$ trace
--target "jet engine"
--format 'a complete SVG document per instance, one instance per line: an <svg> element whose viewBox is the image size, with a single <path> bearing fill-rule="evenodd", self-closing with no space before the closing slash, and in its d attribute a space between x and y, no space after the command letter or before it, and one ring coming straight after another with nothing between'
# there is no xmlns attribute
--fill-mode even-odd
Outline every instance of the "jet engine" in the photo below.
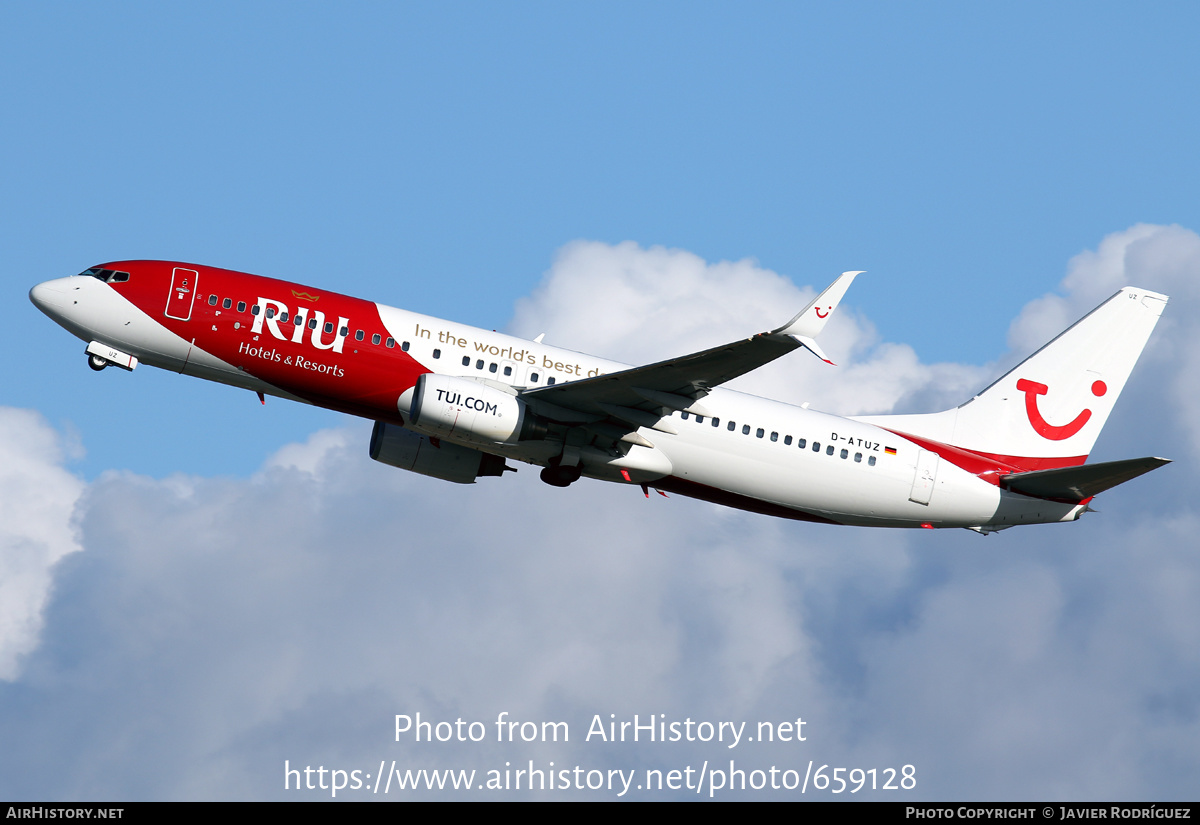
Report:
<svg viewBox="0 0 1200 825"><path fill-rule="evenodd" d="M372 432L369 453L372 459L399 468L457 483L473 483L480 476L500 476L506 468L504 458L467 447L418 434L398 425L377 421Z"/></svg>
<svg viewBox="0 0 1200 825"><path fill-rule="evenodd" d="M475 443L484 446L516 443L523 440L545 438L546 427L515 394L472 380L427 372L419 377L413 393L408 424L416 430L434 436Z"/></svg>

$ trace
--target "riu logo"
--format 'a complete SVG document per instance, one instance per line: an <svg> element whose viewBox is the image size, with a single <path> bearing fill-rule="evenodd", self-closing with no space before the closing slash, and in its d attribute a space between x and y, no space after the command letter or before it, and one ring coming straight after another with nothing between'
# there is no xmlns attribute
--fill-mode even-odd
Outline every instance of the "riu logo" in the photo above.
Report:
<svg viewBox="0 0 1200 825"><path fill-rule="evenodd" d="M1019 379L1016 384L1016 389L1025 393L1025 403L1027 416L1033 429L1044 438L1057 441L1068 439L1078 433L1091 417L1092 411L1086 407L1072 421L1063 425L1052 425L1045 420L1038 407L1037 396L1046 394L1049 390L1047 385L1025 379ZM1094 396L1103 397L1107 391L1107 386L1103 381L1097 380L1091 385L1091 391Z"/></svg>
<svg viewBox="0 0 1200 825"><path fill-rule="evenodd" d="M297 309L294 315L289 315L289 308L280 301L260 297L256 303L257 313L254 317L252 333L260 335L265 327L275 339L302 343L306 330L311 332L310 343L316 349L342 353L349 322L346 317L339 317L336 325L326 321L325 313L304 307ZM324 340L324 335L330 335L331 339L327 344Z"/></svg>

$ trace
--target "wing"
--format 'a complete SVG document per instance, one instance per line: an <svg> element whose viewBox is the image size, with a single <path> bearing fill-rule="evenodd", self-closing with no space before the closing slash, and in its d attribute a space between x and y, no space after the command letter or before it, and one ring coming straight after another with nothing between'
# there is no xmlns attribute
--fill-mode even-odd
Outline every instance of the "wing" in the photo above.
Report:
<svg viewBox="0 0 1200 825"><path fill-rule="evenodd" d="M520 397L531 404L538 413L558 422L577 424L631 443L644 444L645 440L633 433L640 426L667 432L675 432L662 418L677 409L703 416L710 415L699 402L712 388L764 365L800 347L808 348L825 361L832 363L814 341L859 272L845 272L789 322L775 330L681 357L605 375L521 392Z"/></svg>

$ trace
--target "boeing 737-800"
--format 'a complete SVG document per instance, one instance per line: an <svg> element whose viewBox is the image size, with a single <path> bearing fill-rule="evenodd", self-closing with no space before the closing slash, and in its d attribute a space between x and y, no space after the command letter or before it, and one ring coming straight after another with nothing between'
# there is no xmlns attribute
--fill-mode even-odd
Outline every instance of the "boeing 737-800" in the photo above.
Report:
<svg viewBox="0 0 1200 825"><path fill-rule="evenodd" d="M801 347L828 361L816 339L858 272L846 272L782 327L701 352L636 368L532 341L478 329L286 281L185 263L133 260L102 264L75 276L40 283L29 296L45 314L84 341L90 367L133 369L140 363L356 415L376 421L368 450L374 460L448 481L468 483L509 470L508 460L541 466L541 479L562 488L584 476L689 496L763 514L831 524L895 527L964 527L986 533L1016 525L1076 520L1094 495L1168 462L1162 458L1141 458L1087 465L1086 459L1168 299L1146 290L1127 286L986 389L954 409L923 415L841 417L725 389L720 385Z"/></svg>

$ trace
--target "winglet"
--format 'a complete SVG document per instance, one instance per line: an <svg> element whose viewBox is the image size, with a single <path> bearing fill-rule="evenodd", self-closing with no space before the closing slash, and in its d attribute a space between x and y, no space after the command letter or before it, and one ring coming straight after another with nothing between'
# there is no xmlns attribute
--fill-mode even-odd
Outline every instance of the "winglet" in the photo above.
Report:
<svg viewBox="0 0 1200 825"><path fill-rule="evenodd" d="M849 271L844 273L825 289L806 307L784 326L774 330L772 334L780 334L811 338L815 338L822 330L828 318L834 311L856 276L864 271Z"/></svg>
<svg viewBox="0 0 1200 825"><path fill-rule="evenodd" d="M791 337L803 346L809 349L826 363L834 364L817 345L814 339L823 329L825 324L838 305L856 276L864 271L846 271L823 291L807 306L784 326L772 331L771 335L786 335Z"/></svg>

